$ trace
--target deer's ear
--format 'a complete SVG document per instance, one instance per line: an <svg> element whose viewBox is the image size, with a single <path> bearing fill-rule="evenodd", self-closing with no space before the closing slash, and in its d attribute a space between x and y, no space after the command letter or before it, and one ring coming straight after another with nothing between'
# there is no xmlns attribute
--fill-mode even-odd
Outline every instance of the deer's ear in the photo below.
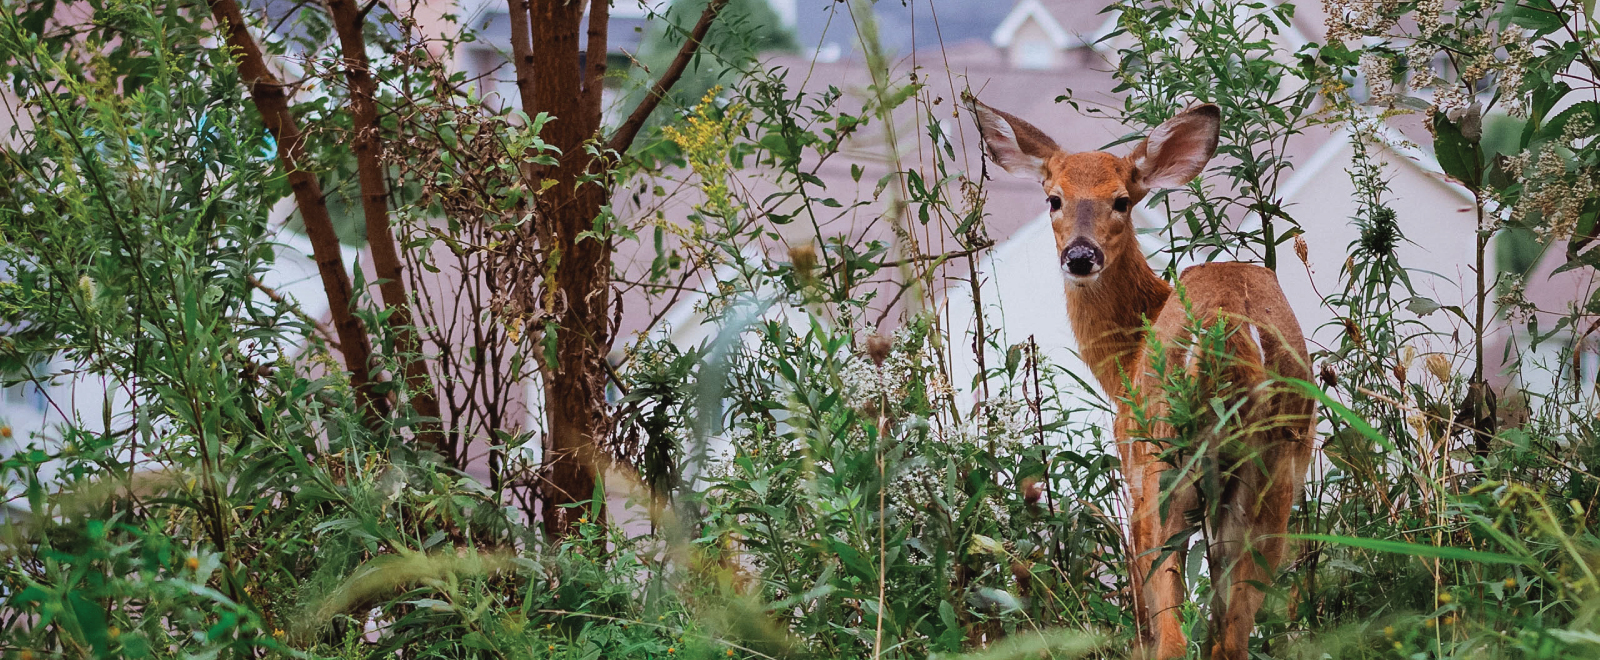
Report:
<svg viewBox="0 0 1600 660"><path fill-rule="evenodd" d="M1010 114L989 107L971 98L970 106L983 139L986 151L991 160L1013 175L1042 182L1047 178L1046 165L1059 148L1054 141L1037 128Z"/></svg>
<svg viewBox="0 0 1600 660"><path fill-rule="evenodd" d="M1182 187L1200 174L1217 149L1220 129L1220 109L1215 104L1204 104L1189 108L1160 125L1130 154L1129 159L1133 167L1135 182L1141 196L1152 190Z"/></svg>

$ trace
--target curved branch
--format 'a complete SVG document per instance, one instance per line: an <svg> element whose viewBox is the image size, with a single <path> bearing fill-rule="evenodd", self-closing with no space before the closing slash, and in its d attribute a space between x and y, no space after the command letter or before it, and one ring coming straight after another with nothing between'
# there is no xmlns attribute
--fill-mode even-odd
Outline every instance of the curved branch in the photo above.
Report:
<svg viewBox="0 0 1600 660"><path fill-rule="evenodd" d="M632 112L607 143L607 148L620 154L627 151L651 114L684 73L716 18L727 4L728 0L710 0L687 39L665 71L652 87L647 95Z"/></svg>

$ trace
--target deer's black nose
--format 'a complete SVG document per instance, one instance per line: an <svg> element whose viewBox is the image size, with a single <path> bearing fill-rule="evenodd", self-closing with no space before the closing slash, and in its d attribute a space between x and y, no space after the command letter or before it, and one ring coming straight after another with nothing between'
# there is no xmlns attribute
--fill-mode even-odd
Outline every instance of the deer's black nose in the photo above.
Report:
<svg viewBox="0 0 1600 660"><path fill-rule="evenodd" d="M1104 264L1103 252L1097 247L1085 241L1075 241L1063 250L1060 259L1063 270L1075 276L1083 277L1093 274Z"/></svg>

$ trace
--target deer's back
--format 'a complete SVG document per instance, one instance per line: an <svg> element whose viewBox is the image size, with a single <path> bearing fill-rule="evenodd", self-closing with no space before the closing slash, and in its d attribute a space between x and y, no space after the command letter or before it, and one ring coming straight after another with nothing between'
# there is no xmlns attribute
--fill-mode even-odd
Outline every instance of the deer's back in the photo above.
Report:
<svg viewBox="0 0 1600 660"><path fill-rule="evenodd" d="M1154 405L1157 411L1165 409L1163 375L1158 372L1163 361L1168 377L1176 370L1186 370L1200 386L1220 389L1225 382L1230 391L1252 399L1240 412L1258 421L1269 420L1289 433L1269 433L1257 440L1298 438L1307 441L1314 421L1314 403L1292 388L1280 384L1264 388L1260 385L1274 378L1311 379L1310 361L1302 331L1273 272L1258 265L1227 262L1192 266L1180 275L1180 288L1169 297L1152 324L1151 333L1163 348L1165 361L1153 360L1151 355L1142 351L1132 376L1132 399ZM1219 318L1223 321L1225 342L1219 352L1192 334L1194 327L1212 327ZM1121 419L1118 432L1132 432L1133 419ZM1218 357L1207 370L1204 356Z"/></svg>
<svg viewBox="0 0 1600 660"><path fill-rule="evenodd" d="M1184 294L1170 296L1152 327L1157 336L1167 340L1184 337L1190 323L1186 303L1198 322L1209 325L1220 315L1231 329L1230 348L1238 348L1235 357L1257 364L1271 375L1308 380L1311 376L1309 356L1302 331L1274 272L1258 265L1233 262L1199 264L1184 270L1179 279Z"/></svg>

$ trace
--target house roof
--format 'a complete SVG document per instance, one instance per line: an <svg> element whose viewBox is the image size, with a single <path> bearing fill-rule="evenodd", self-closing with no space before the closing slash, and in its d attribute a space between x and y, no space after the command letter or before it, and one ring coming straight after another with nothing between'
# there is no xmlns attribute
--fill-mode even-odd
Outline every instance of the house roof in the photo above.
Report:
<svg viewBox="0 0 1600 660"><path fill-rule="evenodd" d="M1092 44L1103 31L1108 15L1102 13L1103 4L1098 0L1019 0L1005 16L989 38L995 46L1003 48L1010 47L1018 32L1031 21L1039 26L1057 48L1067 49Z"/></svg>
<svg viewBox="0 0 1600 660"><path fill-rule="evenodd" d="M935 2L878 2L873 5L881 46L887 54L903 56L919 50L926 52L955 46L971 41L986 42L1005 15L996 11L992 0L939 0ZM852 16L851 2L810 2L802 0L797 3L795 27L797 42L805 53L836 53L839 58L859 60L862 49L856 31L857 18Z"/></svg>

